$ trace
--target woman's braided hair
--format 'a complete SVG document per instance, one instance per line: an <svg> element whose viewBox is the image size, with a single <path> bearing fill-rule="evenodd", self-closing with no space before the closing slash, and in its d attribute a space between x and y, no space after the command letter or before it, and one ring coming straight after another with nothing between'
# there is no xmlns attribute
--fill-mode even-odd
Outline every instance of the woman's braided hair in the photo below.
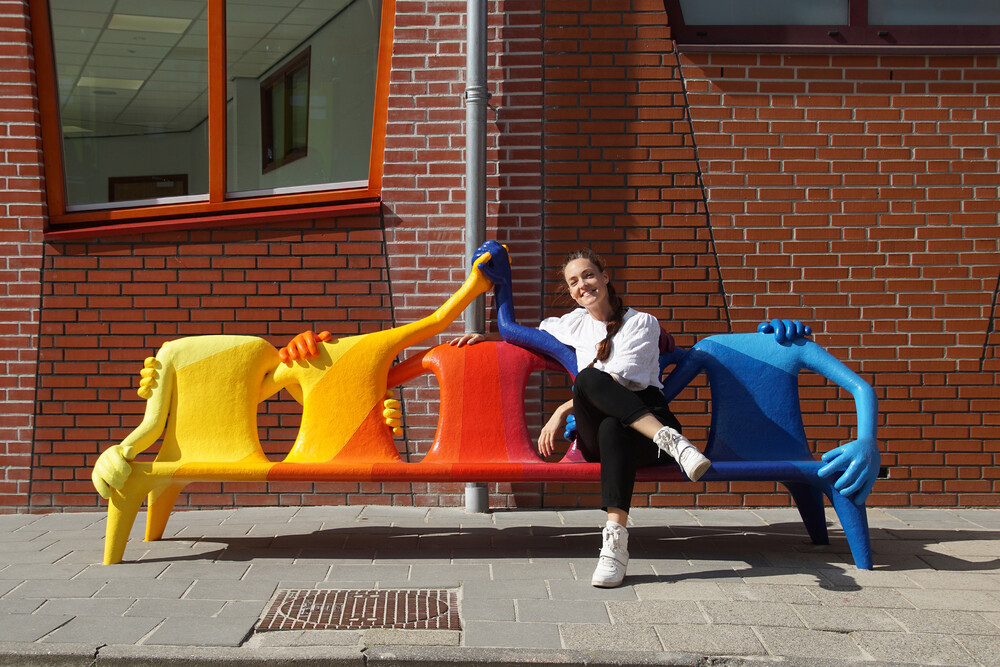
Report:
<svg viewBox="0 0 1000 667"><path fill-rule="evenodd" d="M612 346L612 339L622 327L625 313L627 309L622 300L617 294L610 280L607 286L610 304L613 310L613 314L606 326L607 335L597 348L597 354L594 361L589 365L593 366L598 361L605 362L611 354ZM581 249L572 252L567 256L562 266L563 272L570 262L579 259L584 259L592 263L600 274L605 272L605 266L601 257L589 249Z"/></svg>

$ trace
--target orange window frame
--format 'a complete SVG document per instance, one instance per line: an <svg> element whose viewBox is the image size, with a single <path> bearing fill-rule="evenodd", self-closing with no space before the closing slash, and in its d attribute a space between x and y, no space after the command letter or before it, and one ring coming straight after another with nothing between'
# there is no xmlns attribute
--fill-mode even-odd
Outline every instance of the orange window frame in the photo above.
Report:
<svg viewBox="0 0 1000 667"><path fill-rule="evenodd" d="M91 232L183 228L220 226L250 220L287 219L291 208L302 208L305 216L319 206L324 216L349 215L378 210L381 193L388 102L389 78L396 0L383 0L380 32L372 138L367 187L244 198L227 198L226 181L226 54L225 35L226 13L225 0L208 0L208 47L209 61L208 148L209 176L208 199L204 201L73 212L67 211L56 71L48 0L29 0L40 114L49 227L47 236L77 236Z"/></svg>

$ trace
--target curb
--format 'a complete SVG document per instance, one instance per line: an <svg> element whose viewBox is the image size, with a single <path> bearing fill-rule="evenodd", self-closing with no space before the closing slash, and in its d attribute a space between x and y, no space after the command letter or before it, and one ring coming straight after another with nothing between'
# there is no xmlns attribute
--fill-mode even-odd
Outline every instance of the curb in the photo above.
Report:
<svg viewBox="0 0 1000 667"><path fill-rule="evenodd" d="M557 665L569 667L852 667L919 667L911 663L813 658L710 656L676 652L622 651L584 651L541 649L516 649L461 647L370 646L366 647L318 646L283 648L248 648L106 645L98 647L80 644L43 645L10 643L0 645L0 667L190 667L272 665L295 665L299 667L479 667L517 667L525 665Z"/></svg>

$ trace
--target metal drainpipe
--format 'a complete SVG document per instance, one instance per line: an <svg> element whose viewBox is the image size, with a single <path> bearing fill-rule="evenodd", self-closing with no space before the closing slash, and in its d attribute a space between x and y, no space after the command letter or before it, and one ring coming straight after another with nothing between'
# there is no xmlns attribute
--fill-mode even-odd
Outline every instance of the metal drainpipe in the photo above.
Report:
<svg viewBox="0 0 1000 667"><path fill-rule="evenodd" d="M466 176L465 253L470 263L477 248L485 241L486 221L486 114L488 101L486 57L487 53L487 0L467 0L467 82L465 92L466 116ZM465 508L467 512L483 513L488 511L488 489L484 483L467 483L465 491ZM465 332L485 332L485 296L478 296L464 313Z"/></svg>

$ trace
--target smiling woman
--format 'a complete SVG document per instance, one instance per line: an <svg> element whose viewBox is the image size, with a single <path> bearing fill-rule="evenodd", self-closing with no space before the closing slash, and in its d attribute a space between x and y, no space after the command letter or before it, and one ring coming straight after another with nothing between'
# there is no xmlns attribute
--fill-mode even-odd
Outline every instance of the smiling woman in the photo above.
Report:
<svg viewBox="0 0 1000 667"><path fill-rule="evenodd" d="M50 216L52 223L95 223L114 220L205 214L376 198L380 188L387 64L394 4L391 0L332 0L320 3L309 0L219 0L154 3L90 0L31 0L35 36Z"/></svg>

